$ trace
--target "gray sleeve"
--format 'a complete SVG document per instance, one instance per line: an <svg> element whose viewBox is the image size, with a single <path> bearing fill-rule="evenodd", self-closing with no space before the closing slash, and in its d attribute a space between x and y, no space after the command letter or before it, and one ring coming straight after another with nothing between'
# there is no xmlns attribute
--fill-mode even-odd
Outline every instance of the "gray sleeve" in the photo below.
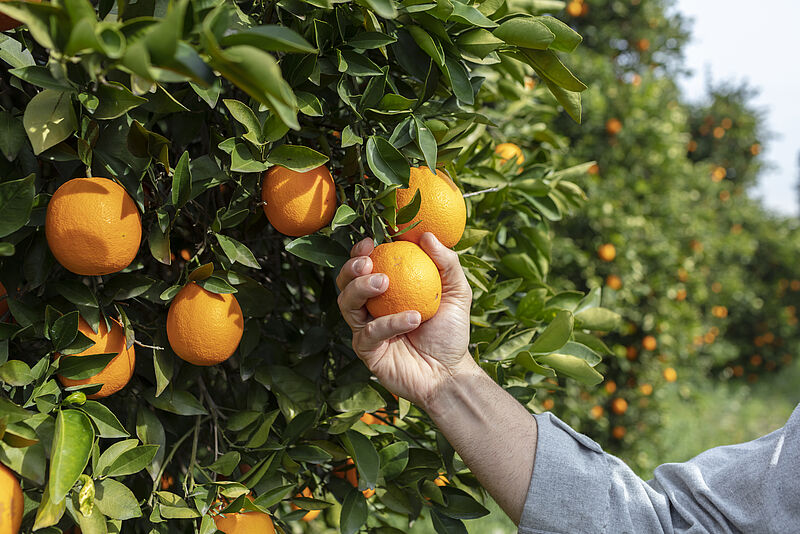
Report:
<svg viewBox="0 0 800 534"><path fill-rule="evenodd" d="M654 471L654 479L646 482L639 478L619 459L603 452L600 446L588 437L578 433L551 413L537 414L538 440L533 473L519 527L520 534L677 533L800 533L800 404L784 427L752 442L710 449L686 463L661 465Z"/></svg>

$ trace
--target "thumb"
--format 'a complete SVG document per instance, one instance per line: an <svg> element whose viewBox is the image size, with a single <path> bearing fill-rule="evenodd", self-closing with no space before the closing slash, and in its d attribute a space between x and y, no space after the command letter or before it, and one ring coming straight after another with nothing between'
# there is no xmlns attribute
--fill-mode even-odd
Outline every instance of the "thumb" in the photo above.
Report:
<svg viewBox="0 0 800 534"><path fill-rule="evenodd" d="M419 243L420 247L429 255L439 270L442 281L443 298L452 297L466 302L470 302L472 297L470 288L456 252L446 247L438 240L434 234L430 232L426 232L421 237Z"/></svg>

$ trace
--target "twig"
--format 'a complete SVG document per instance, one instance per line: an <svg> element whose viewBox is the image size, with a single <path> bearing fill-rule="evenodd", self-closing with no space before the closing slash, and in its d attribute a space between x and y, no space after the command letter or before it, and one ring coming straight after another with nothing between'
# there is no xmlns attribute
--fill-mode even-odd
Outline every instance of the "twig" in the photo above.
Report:
<svg viewBox="0 0 800 534"><path fill-rule="evenodd" d="M148 504L152 505L152 500L155 493L158 489L160 482L167 465L169 464L180 446L194 431L194 428L183 435L173 446L169 454L164 460L154 481L153 486Z"/></svg>
<svg viewBox="0 0 800 534"><path fill-rule="evenodd" d="M148 345L140 342L141 341L135 340L134 339L134 344L142 347L145 348L156 350L164 350L164 347Z"/></svg>
<svg viewBox="0 0 800 534"><path fill-rule="evenodd" d="M198 415L195 422L192 449L189 466L188 467L188 485L185 478L184 487L185 495L189 496L189 492L194 491L195 484L194 481L194 468L196 461L197 449L199 437L199 431L201 423L201 416Z"/></svg>
<svg viewBox="0 0 800 534"><path fill-rule="evenodd" d="M463 194L463 197L466 198L486 193L490 193L499 191L500 187L493 187L486 189L477 191Z"/></svg>

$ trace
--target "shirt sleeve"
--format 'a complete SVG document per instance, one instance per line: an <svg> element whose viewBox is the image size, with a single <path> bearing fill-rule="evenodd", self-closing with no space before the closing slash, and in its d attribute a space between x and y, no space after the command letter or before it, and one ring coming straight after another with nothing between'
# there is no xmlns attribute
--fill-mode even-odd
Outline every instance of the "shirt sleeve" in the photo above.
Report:
<svg viewBox="0 0 800 534"><path fill-rule="evenodd" d="M711 449L684 463L663 464L656 469L652 481L643 481L621 460L604 452L598 444L586 436L578 433L550 412L536 416L538 437L533 473L519 527L520 534L629 533L633 534L770 533L800 532L800 404L784 427L751 442Z"/></svg>

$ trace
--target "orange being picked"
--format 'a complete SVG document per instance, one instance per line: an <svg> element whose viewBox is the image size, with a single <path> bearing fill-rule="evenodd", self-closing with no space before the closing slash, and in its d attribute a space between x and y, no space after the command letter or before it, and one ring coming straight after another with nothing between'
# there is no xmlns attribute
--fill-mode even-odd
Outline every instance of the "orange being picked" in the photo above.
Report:
<svg viewBox="0 0 800 534"><path fill-rule="evenodd" d="M335 185L329 170L324 165L305 172L297 172L281 166L274 166L265 172L262 187L263 209L272 226L280 232L288 236L304 236L315 232L328 224L333 218L337 205Z"/></svg>
<svg viewBox="0 0 800 534"><path fill-rule="evenodd" d="M100 321L97 334L95 333L84 319L80 317L78 330L93 341L94 345L82 352L70 357L89 357L93 355L114 353L118 354L100 372L86 379L74 380L58 375L58 379L63 385L68 387L77 385L94 384L103 384L100 391L86 396L90 399L103 398L115 393L122 389L132 377L135 365L135 358L134 347L126 347L126 340L123 326L116 320L111 318L111 330L109 331L104 320Z"/></svg>
<svg viewBox="0 0 800 534"><path fill-rule="evenodd" d="M319 516L322 510L309 510L302 518L302 520L307 522L312 520ZM313 498L313 495L309 487L305 487L302 492L296 495L295 498L299 498L304 497L309 498ZM298 510L301 508L293 503L290 508L293 510Z"/></svg>
<svg viewBox="0 0 800 534"><path fill-rule="evenodd" d="M373 274L380 273L387 275L389 282L388 289L382 294L367 301L366 308L374 318L411 310L419 311L423 322L431 318L436 314L441 300L442 286L438 269L429 256L416 244L406 241L397 241L378 245L370 255L373 265Z"/></svg>
<svg viewBox="0 0 800 534"><path fill-rule="evenodd" d="M516 144L507 142L499 144L495 147L495 152L500 158L500 164L505 165L509 160L516 159L516 165L522 165L525 160L524 156L520 147Z"/></svg>
<svg viewBox="0 0 800 534"><path fill-rule="evenodd" d="M397 210L412 202L417 190L420 190L421 204L418 213L410 222L398 225L398 230L402 230L420 221L414 228L398 236L396 239L418 243L423 233L432 232L446 247L452 247L460 240L466 226L466 205L462 193L453 181L442 171L437 169L435 175L427 166L411 167L409 188L396 190Z"/></svg>
<svg viewBox="0 0 800 534"><path fill-rule="evenodd" d="M358 488L358 478L357 469L352 458L348 458L345 464L334 469L333 475L338 478L347 480L353 487ZM367 500L375 494L375 489L366 489L361 492Z"/></svg>
<svg viewBox="0 0 800 534"><path fill-rule="evenodd" d="M174 352L182 359L193 364L203 366L211 366L227 360L234 352L238 346L243 334L244 320L240 305L233 294L219 294L208 291L195 282L190 282L180 290L173 300L168 311L166 328L169 342Z"/></svg>
<svg viewBox="0 0 800 534"><path fill-rule="evenodd" d="M12 29L16 28L22 24L21 22L7 15L0 13L0 31L4 32ZM40 3L42 0L26 0L32 3ZM0 0L0 2L5 1L9 1L7 0ZM0 530L0 534L3 534Z"/></svg>
<svg viewBox="0 0 800 534"><path fill-rule="evenodd" d="M216 529L226 534L275 534L275 527L269 515L259 511L239 511L241 512L223 514L219 513L213 516Z"/></svg>
<svg viewBox="0 0 800 534"><path fill-rule="evenodd" d="M140 245L142 231L140 214L135 203L122 186L107 178L75 178L61 185L53 195L47 207L45 230L48 244L57 261L71 272L81 275L102 275L117 272L128 266L135 258Z"/></svg>
<svg viewBox="0 0 800 534"><path fill-rule="evenodd" d="M23 493L18 480L14 473L4 465L0 464L0 534L16 534L19 530L22 521L24 509L24 500Z"/></svg>

